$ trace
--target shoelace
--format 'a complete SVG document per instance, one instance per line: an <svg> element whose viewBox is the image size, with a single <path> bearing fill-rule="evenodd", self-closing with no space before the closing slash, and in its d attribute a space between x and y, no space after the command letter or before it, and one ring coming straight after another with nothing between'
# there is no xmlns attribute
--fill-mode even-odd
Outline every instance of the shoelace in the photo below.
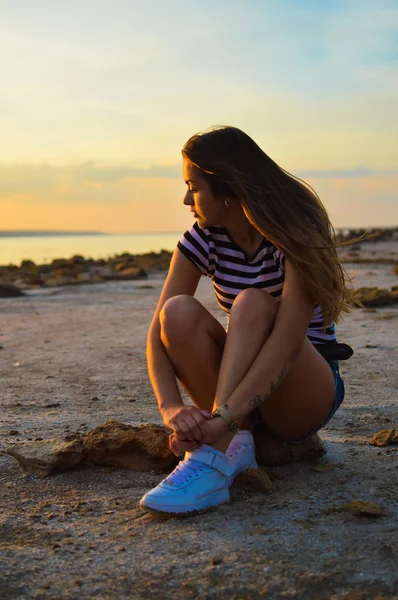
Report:
<svg viewBox="0 0 398 600"><path fill-rule="evenodd" d="M171 484L177 487L185 483L190 479L194 477L198 472L203 471L203 464L189 459L180 462L177 466L175 470L168 476L164 482L165 483Z"/></svg>
<svg viewBox="0 0 398 600"><path fill-rule="evenodd" d="M236 442L232 444L231 444L228 449L226 454L228 458L234 458L238 456L242 450L243 450L250 444L243 444Z"/></svg>

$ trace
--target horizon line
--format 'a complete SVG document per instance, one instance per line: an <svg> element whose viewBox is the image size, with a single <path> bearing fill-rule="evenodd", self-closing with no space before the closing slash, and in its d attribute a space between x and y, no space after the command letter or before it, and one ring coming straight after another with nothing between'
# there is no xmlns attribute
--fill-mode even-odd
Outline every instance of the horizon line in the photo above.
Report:
<svg viewBox="0 0 398 600"><path fill-rule="evenodd" d="M107 236L118 235L151 235L174 234L181 234L182 230L142 231L120 232L109 232L93 230L77 230L27 229L5 229L0 231L0 237L27 237L32 236L36 237L45 236L60 236L64 235L69 236L88 235L92 236L99 235ZM334 226L335 231L364 229L367 230L392 230L398 228L398 224L394 225L375 226L373 225L363 226Z"/></svg>

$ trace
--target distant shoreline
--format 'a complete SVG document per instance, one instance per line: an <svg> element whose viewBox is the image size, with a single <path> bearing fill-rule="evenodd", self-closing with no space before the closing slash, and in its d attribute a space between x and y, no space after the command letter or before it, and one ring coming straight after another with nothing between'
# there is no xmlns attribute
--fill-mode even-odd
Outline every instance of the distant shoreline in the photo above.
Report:
<svg viewBox="0 0 398 600"><path fill-rule="evenodd" d="M136 235L160 235L177 233L181 232L169 231L141 232L115 233L96 231L66 231L56 230L52 231L46 230L0 230L0 238L5 237L54 237L77 236L99 236L97 235L106 236L120 236L127 235L125 236Z"/></svg>
<svg viewBox="0 0 398 600"><path fill-rule="evenodd" d="M82 236L137 236L155 235L180 234L181 230L175 231L159 231L121 232L86 231L48 230L0 230L0 238L5 237L49 237ZM335 227L336 234L346 237L351 235L355 237L362 235L375 234L376 232L381 236L390 234L392 236L398 233L398 225L394 226L376 227L373 226L365 227Z"/></svg>
<svg viewBox="0 0 398 600"><path fill-rule="evenodd" d="M12 230L8 231L0 231L0 237L47 237L70 236L105 235L109 235L108 233L96 231L78 231L74 232L68 231L60 231L38 230Z"/></svg>

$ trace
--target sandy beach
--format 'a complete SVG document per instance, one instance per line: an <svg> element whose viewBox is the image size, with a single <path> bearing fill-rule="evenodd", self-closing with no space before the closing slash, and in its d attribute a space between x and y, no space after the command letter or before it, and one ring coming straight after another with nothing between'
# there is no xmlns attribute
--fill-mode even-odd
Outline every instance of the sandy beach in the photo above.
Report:
<svg viewBox="0 0 398 600"><path fill-rule="evenodd" d="M147 329L165 277L165 271L152 271L147 279L28 290L25 297L3 299L0 344L1 399L0 472L1 501L0 570L0 596L8 600L20 598L89 598L104 599L143 598L155 593L157 598L258 598L314 600L398 599L398 446L374 447L368 441L380 429L398 428L397 403L398 305L374 309L355 309L338 327L338 339L354 347L354 357L340 365L346 386L346 398L340 410L320 434L328 450L321 462L333 465L329 472L316 472L308 462L267 468L274 480L274 489L265 495L236 482L231 490L231 502L198 516L162 519L144 513L136 506L143 493L161 481L161 475L87 465L76 470L42 479L23 471L5 449L17 441L49 437L77 431L83 434L110 418L136 425L161 422L146 371L145 344ZM346 264L346 269L354 278L354 285L393 288L397 283L391 264ZM377 503L383 514L377 518L351 515L337 509L354 499ZM216 304L210 281L202 279L197 297L223 322L225 317ZM395 254L396 247L379 242L363 249L369 256Z"/></svg>

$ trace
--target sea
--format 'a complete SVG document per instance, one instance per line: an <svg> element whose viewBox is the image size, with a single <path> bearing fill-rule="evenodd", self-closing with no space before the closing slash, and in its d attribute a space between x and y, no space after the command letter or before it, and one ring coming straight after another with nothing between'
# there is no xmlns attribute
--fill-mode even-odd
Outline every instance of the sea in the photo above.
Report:
<svg viewBox="0 0 398 600"><path fill-rule="evenodd" d="M114 234L66 234L42 235L35 233L31 235L23 234L11 234L0 233L0 266L13 265L19 266L22 260L31 260L37 264L49 263L56 258L70 258L75 255L80 255L86 258L98 259L102 258L106 259L125 252L132 254L141 254L153 251L158 252L163 249L172 252L181 236L181 232L167 232L159 233Z"/></svg>

